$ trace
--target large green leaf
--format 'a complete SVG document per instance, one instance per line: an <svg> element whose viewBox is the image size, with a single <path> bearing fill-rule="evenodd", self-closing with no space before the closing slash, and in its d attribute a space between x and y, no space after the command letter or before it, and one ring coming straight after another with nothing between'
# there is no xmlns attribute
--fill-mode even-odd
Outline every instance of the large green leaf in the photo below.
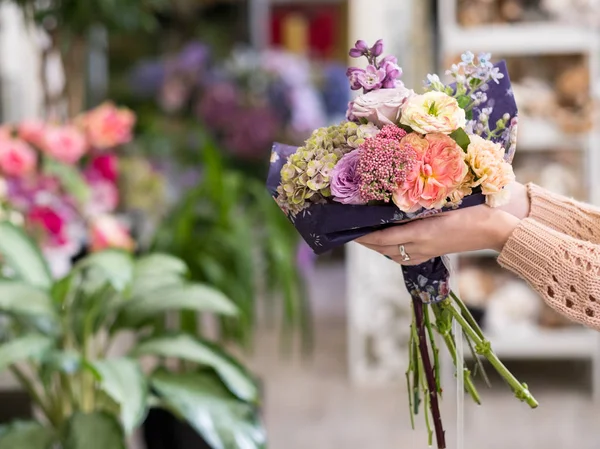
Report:
<svg viewBox="0 0 600 449"><path fill-rule="evenodd" d="M214 449L229 449L236 448L253 449L266 447L265 432L257 416L256 409L251 405L241 401L233 396L221 383L218 378L207 373L193 373L175 374L162 371L155 374L151 380L152 385L168 408L187 420L194 429L201 434L208 444Z"/></svg>
<svg viewBox="0 0 600 449"><path fill-rule="evenodd" d="M137 361L127 358L120 358L91 362L92 366L97 370L101 377L100 386L114 401L120 405L121 417L121 421L125 430L126 434L131 434L143 420L146 413L146 403L148 392L148 386L144 375L140 365Z"/></svg>
<svg viewBox="0 0 600 449"><path fill-rule="evenodd" d="M0 427L0 449L50 449L52 445L55 441L56 437L52 430L36 422L16 422L6 426Z"/></svg>
<svg viewBox="0 0 600 449"><path fill-rule="evenodd" d="M196 339L189 335L181 335L167 336L152 338L139 344L134 351L134 355L152 355L162 357L174 357L212 367L217 373L233 394L243 400L253 402L258 400L258 389L250 374L241 364L226 354L214 344Z"/></svg>
<svg viewBox="0 0 600 449"><path fill-rule="evenodd" d="M188 269L185 263L180 259L169 254L155 253L140 258L135 265L135 277L152 277L157 276L161 277L165 275L171 274L183 276L187 273Z"/></svg>
<svg viewBox="0 0 600 449"><path fill-rule="evenodd" d="M115 417L104 413L97 412L92 414L77 413L72 416L67 426L66 441L64 445L64 449L125 449L125 438L121 427Z"/></svg>
<svg viewBox="0 0 600 449"><path fill-rule="evenodd" d="M77 269L94 268L98 269L102 274L104 278L102 281L109 283L116 291L121 292L125 291L130 286L133 279L134 267L134 261L132 255L124 251L114 250L106 250L106 251L95 253L85 258L77 264ZM104 284L104 282L99 282L99 284Z"/></svg>
<svg viewBox="0 0 600 449"><path fill-rule="evenodd" d="M14 271L16 276L27 283L48 291L52 284L52 277L49 269L40 251L33 241L26 235L22 229L17 227L10 222L4 221L0 223L0 255Z"/></svg>
<svg viewBox="0 0 600 449"><path fill-rule="evenodd" d="M197 283L190 283L186 284L166 286L147 293L143 296L134 298L125 304L119 322L122 327L139 326L154 316L173 310L193 310L199 312L211 312L224 315L233 316L237 313L236 307L227 297L217 290L208 286Z"/></svg>
<svg viewBox="0 0 600 449"><path fill-rule="evenodd" d="M0 309L1 311L17 315L40 315L48 317L56 317L56 311L50 297L46 292L28 284L18 281L0 280Z"/></svg>
<svg viewBox="0 0 600 449"><path fill-rule="evenodd" d="M13 364L22 361L32 358L42 358L48 350L52 347L53 343L52 339L41 335L31 334L12 340L0 345L0 372L4 370Z"/></svg>

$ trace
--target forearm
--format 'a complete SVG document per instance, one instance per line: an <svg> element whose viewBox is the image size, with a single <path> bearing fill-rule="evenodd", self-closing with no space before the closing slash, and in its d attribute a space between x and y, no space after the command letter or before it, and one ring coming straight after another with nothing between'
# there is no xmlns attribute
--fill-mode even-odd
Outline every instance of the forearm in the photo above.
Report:
<svg viewBox="0 0 600 449"><path fill-rule="evenodd" d="M529 216L535 220L557 231L568 235L577 239L600 244L600 209L584 204L563 196L552 193L534 184L528 184L527 189L531 205Z"/></svg>
<svg viewBox="0 0 600 449"><path fill-rule="evenodd" d="M600 329L600 245L582 241L561 233L531 218L522 221L505 244L498 260L500 264L528 282L543 298L548 305L572 320L593 328Z"/></svg>

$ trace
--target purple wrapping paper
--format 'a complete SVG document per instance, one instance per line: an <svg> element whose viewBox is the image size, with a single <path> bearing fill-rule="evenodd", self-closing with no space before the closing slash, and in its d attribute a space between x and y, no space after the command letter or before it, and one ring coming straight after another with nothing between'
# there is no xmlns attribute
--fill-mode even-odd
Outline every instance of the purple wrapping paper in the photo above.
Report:
<svg viewBox="0 0 600 449"><path fill-rule="evenodd" d="M338 203L313 204L295 216L288 217L302 237L316 254L322 254L372 232L413 220L437 214L440 210L423 210L410 214L402 212L393 204L376 206L356 205L347 205ZM493 107L489 122L491 128L505 113L511 117L508 128L494 141L501 143L507 151L506 159L511 163L516 145L517 116L518 112L505 62L495 64L505 76L497 84L491 80L488 84L487 102L479 106L472 112L475 120L486 107ZM448 294L449 273L441 258L437 258L417 266L403 267L405 282L411 295L416 296L426 303L444 300ZM280 172L289 155L296 151L296 147L275 143L272 150L271 161L267 182L267 188L273 197L277 196L276 190L280 182ZM474 194L465 198L459 208L475 206L486 203L482 194Z"/></svg>

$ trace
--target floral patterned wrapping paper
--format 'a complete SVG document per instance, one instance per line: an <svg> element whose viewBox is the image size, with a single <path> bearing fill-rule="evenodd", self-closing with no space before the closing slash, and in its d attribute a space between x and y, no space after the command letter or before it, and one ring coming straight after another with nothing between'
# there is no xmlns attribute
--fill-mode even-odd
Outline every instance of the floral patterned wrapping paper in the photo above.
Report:
<svg viewBox="0 0 600 449"><path fill-rule="evenodd" d="M322 254L372 232L443 212L440 210L422 210L411 214L400 211L395 204L375 205L347 205L339 203L311 204L295 216L287 215L302 237L316 254ZM507 113L510 117L509 125L494 141L501 143L506 150L506 161L512 162L516 146L518 113L506 65L503 61L495 65L505 75L498 83L490 82L487 92L488 101L474 109L473 119L476 120L481 113L489 114L489 123L495 123ZM409 292L426 303L439 302L447 297L449 290L449 272L442 258L437 258L417 266L403 266L405 283ZM280 183L280 172L288 157L296 151L296 147L275 143L272 150L270 167L267 182L267 189L273 197L277 196L276 190ZM484 204L485 200L483 195L476 193L466 197L458 208L469 207ZM450 208L443 210L454 210Z"/></svg>

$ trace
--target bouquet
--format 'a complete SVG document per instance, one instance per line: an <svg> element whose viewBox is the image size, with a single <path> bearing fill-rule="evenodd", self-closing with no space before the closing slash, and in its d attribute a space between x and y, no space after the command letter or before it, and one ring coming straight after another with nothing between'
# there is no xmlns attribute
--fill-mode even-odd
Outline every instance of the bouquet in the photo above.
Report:
<svg viewBox="0 0 600 449"><path fill-rule="evenodd" d="M394 56L382 57L383 45L381 40L371 47L359 40L350 51L351 57L368 59L366 69L351 67L347 72L352 90L363 90L363 94L350 103L345 123L315 130L301 148L274 144L267 184L271 194L310 247L319 254L377 230L446 211L483 204L496 208L507 201L508 191L505 187L515 179L511 164L516 146L517 111L505 63L492 64L490 54L474 55L469 51L446 73L454 79L452 84L444 84L437 75L427 75L424 94L417 94L400 81L402 71ZM410 365L406 374L409 391L411 417L418 412L421 401L425 404L430 445L435 431L438 448L447 447L438 404L442 391L437 347L434 330L440 335L456 366L464 366L457 353L457 346L465 336L478 367L482 368L478 355L484 356L507 382L518 398L533 407L538 405L528 389L509 372L494 353L488 341L464 304L449 288L449 268L444 258L437 258L416 266L403 266L405 283L412 298L413 318L410 343ZM465 389L476 402L480 401L470 370L464 369L458 376L463 376ZM463 329L459 336L452 331L454 320Z"/></svg>
<svg viewBox="0 0 600 449"><path fill-rule="evenodd" d="M130 110L118 108L111 103L106 103L69 121L55 122L28 120L15 124L6 124L0 128L0 215L16 224L24 226L40 245L56 276L61 276L69 270L73 259L86 251L99 251L110 247L133 250L134 242L125 226L115 216L119 204L118 169L117 150L131 141L135 116Z"/></svg>

